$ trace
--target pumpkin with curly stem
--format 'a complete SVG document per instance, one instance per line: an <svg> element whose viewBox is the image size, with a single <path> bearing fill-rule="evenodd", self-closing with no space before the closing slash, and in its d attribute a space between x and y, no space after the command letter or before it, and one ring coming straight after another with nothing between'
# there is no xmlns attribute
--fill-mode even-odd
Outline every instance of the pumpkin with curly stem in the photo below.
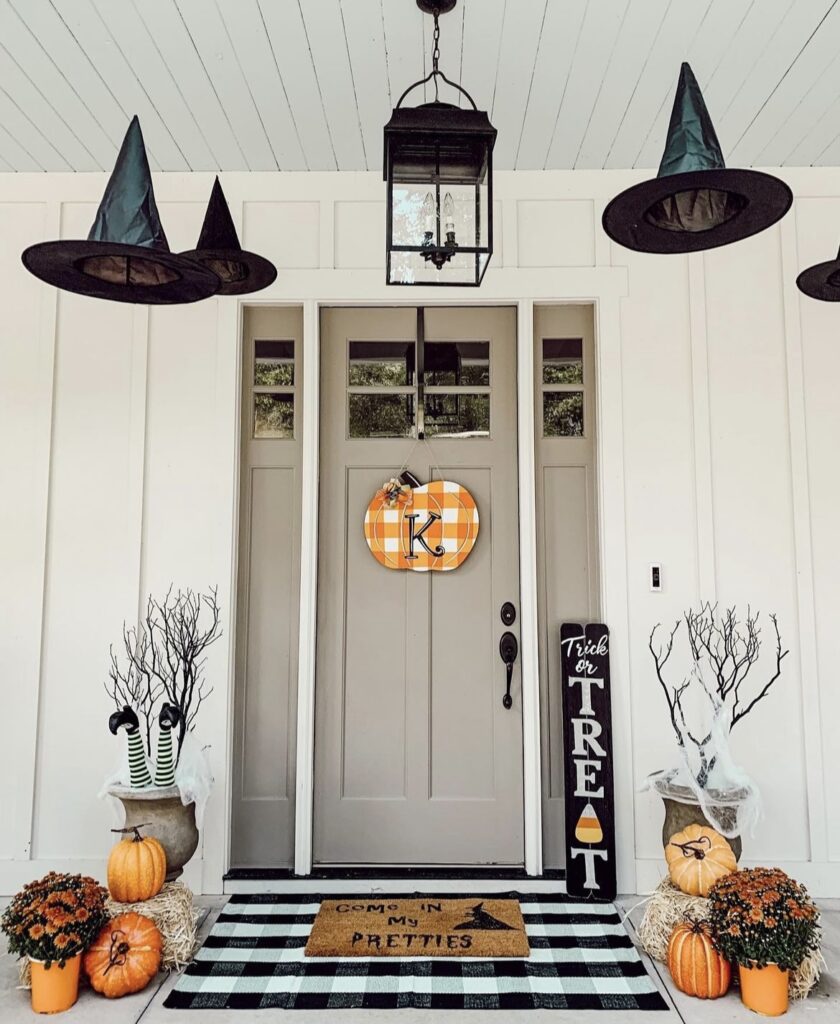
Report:
<svg viewBox="0 0 840 1024"><path fill-rule="evenodd" d="M109 998L117 998L143 990L158 972L162 954L162 936L153 921L141 914L132 912L117 916L103 928L91 947L85 954L83 964L93 989Z"/></svg>
<svg viewBox="0 0 840 1024"><path fill-rule="evenodd" d="M710 827L691 824L682 831L671 836L665 851L671 881L683 892L689 895L706 897L716 881L735 870L738 865L731 847L724 837Z"/></svg>

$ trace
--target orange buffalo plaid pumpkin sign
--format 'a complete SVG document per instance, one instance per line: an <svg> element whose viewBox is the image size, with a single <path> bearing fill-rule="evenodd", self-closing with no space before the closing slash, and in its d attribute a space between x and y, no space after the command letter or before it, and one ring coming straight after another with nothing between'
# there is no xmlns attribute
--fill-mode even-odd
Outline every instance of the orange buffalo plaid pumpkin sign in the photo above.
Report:
<svg viewBox="0 0 840 1024"><path fill-rule="evenodd" d="M437 481L412 489L394 487L392 481L377 492L367 509L364 525L365 539L374 557L386 568L421 572L454 570L464 562L474 547L479 532L479 515L474 499L464 486L448 481Z"/></svg>

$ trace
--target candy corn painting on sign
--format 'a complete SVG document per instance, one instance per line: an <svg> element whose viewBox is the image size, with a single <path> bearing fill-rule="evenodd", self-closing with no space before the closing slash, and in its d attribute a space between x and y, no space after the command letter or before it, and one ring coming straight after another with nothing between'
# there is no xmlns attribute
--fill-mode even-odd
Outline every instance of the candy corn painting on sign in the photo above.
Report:
<svg viewBox="0 0 840 1024"><path fill-rule="evenodd" d="M610 901L616 896L615 849L609 658L609 631L605 625L565 623L561 628L561 672L565 774L566 882L569 896Z"/></svg>

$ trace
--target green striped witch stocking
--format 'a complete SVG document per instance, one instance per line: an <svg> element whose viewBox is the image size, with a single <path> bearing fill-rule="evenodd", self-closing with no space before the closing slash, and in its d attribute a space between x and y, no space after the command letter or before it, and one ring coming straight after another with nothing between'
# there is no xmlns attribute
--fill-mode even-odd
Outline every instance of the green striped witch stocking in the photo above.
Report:
<svg viewBox="0 0 840 1024"><path fill-rule="evenodd" d="M141 788L151 786L152 780L146 760L146 754L139 728L139 722L136 714L132 708L127 705L109 717L109 729L115 736L120 728L125 728L128 742L130 784L132 788Z"/></svg>
<svg viewBox="0 0 840 1024"><path fill-rule="evenodd" d="M154 784L158 787L169 787L174 785L175 779L175 766L173 752L172 731L179 723L181 719L180 709L166 702L161 711L159 718L160 729L158 741L156 766Z"/></svg>

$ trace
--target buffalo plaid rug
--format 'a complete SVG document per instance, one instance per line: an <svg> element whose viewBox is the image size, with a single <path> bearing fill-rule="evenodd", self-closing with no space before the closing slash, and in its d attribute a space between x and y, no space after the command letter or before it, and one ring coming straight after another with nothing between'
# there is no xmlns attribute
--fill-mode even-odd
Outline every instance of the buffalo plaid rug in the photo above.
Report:
<svg viewBox="0 0 840 1024"><path fill-rule="evenodd" d="M504 893L519 900L531 949L528 959L425 958L304 958L304 948L322 898L314 895L234 895L225 906L205 942L164 1003L169 1009L259 1009L263 1008L339 1010L349 1008L394 1009L402 1008L526 1010L530 1009L663 1010L668 1008L645 968L613 904L578 903L560 895ZM376 901L389 898L376 893Z"/></svg>

